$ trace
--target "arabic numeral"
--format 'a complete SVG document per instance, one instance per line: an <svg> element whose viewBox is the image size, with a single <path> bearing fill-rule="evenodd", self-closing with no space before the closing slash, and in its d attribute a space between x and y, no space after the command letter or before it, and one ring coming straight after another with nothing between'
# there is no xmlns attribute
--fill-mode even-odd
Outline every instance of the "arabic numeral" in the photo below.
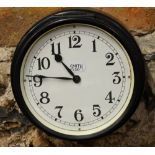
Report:
<svg viewBox="0 0 155 155"><path fill-rule="evenodd" d="M98 105L93 105L93 112L94 110L93 114L96 118L97 117L101 115L101 113L100 106Z"/></svg>
<svg viewBox="0 0 155 155"><path fill-rule="evenodd" d="M79 48L83 45L79 43L82 41L81 40L80 36L76 35L72 36L70 36L69 39L69 48Z"/></svg>
<svg viewBox="0 0 155 155"><path fill-rule="evenodd" d="M111 75L114 75L113 83L115 84L119 84L121 81L121 77L119 75L120 72L115 72Z"/></svg>
<svg viewBox="0 0 155 155"><path fill-rule="evenodd" d="M112 102L116 99L112 97L112 91L110 91L106 97L106 98L104 99L109 101L109 103L114 103Z"/></svg>
<svg viewBox="0 0 155 155"><path fill-rule="evenodd" d="M54 43L51 44L52 50L51 48L52 54L53 55L59 54L57 55L61 54L60 42L55 45ZM55 47L56 45L57 47L58 48Z"/></svg>
<svg viewBox="0 0 155 155"><path fill-rule="evenodd" d="M46 57L42 58L43 59L39 58L37 59L38 63L38 70L47 69L49 69L50 65L50 60Z"/></svg>
<svg viewBox="0 0 155 155"><path fill-rule="evenodd" d="M49 95L47 92L43 92L39 95L41 96L40 101L42 104L46 104L50 102L50 98L48 97Z"/></svg>
<svg viewBox="0 0 155 155"><path fill-rule="evenodd" d="M79 122L83 120L84 118L83 113L82 115L82 110L78 109L77 109L74 114L74 116L75 120Z"/></svg>
<svg viewBox="0 0 155 155"><path fill-rule="evenodd" d="M109 65L114 65L116 63L112 60L114 59L114 54L112 53L108 53L104 56L108 59L108 62L106 63L107 67Z"/></svg>
<svg viewBox="0 0 155 155"><path fill-rule="evenodd" d="M61 113L63 106L56 106L55 109L58 109L58 117L61 118L62 118Z"/></svg>
<svg viewBox="0 0 155 155"><path fill-rule="evenodd" d="M42 78L40 78L40 77L36 75L36 76L33 77L34 85L36 87L40 87L42 84Z"/></svg>
<svg viewBox="0 0 155 155"><path fill-rule="evenodd" d="M97 52L96 49L96 40L95 39L92 41L93 45L93 51L91 52Z"/></svg>

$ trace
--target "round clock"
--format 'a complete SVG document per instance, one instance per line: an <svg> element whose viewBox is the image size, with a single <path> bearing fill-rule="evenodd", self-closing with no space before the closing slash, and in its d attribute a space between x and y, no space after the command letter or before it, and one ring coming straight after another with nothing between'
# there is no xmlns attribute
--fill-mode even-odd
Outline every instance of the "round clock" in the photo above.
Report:
<svg viewBox="0 0 155 155"><path fill-rule="evenodd" d="M16 49L12 63L11 74L12 86L15 98L19 106L23 112L34 124L48 133L62 138L80 140L93 138L110 133L125 123L137 107L139 100L143 91L144 81L144 67L142 55L136 43L132 37L122 26L112 19L105 15L93 11L83 10L68 10L53 14L43 19L36 24L23 36Z"/></svg>

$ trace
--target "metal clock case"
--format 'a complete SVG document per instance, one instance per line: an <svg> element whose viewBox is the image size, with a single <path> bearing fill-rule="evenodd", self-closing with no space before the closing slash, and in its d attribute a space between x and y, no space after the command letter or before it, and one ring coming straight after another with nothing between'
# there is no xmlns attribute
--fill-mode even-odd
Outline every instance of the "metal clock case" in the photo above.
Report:
<svg viewBox="0 0 155 155"><path fill-rule="evenodd" d="M125 123L135 110L138 104L143 91L144 83L144 67L143 58L139 49L136 43L130 34L117 22L105 15L96 12L85 10L68 10L53 14L43 19L37 23L23 36L16 49L13 60L11 70L11 79L13 92L16 100L23 113L38 127L48 133L58 137L73 140L80 140L93 138L110 133L118 128Z"/></svg>

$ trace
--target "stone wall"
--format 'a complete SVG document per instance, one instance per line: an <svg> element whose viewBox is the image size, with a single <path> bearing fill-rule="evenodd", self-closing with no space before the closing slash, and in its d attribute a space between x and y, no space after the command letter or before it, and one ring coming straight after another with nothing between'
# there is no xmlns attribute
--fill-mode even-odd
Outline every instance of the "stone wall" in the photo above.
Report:
<svg viewBox="0 0 155 155"><path fill-rule="evenodd" d="M126 124L112 134L108 136L92 140L82 142L62 140L54 137L50 137L30 123L23 115L17 105L12 93L10 82L10 68L11 60L17 44L20 39L25 32L37 21L43 17L56 11L64 9L65 8L0 8L0 146L155 146L155 102L154 98L155 90L155 61L146 62L147 76L147 81L150 87L145 88L145 94L141 100L139 106L133 116L128 120ZM117 20L125 26L132 34L135 38L139 45L141 49L143 54L155 53L155 8L92 8L101 12L105 12Z"/></svg>

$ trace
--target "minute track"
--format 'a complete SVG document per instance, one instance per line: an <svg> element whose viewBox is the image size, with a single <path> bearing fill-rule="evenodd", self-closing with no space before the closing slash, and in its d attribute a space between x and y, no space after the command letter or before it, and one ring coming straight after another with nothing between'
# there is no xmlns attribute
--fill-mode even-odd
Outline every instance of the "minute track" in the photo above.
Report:
<svg viewBox="0 0 155 155"><path fill-rule="evenodd" d="M106 85L113 90L112 86L110 82L107 82L113 80L111 76L113 72L120 72L121 76L126 75L123 62L122 57L117 50L115 46L111 45L106 38L101 35L99 39L96 38L100 35L94 33L91 31L85 31L76 30L76 34L77 34L81 37L81 41L83 45L80 49L69 49L65 47L69 47L67 43L69 37L74 35L70 29L70 33L66 32L59 33L52 36L52 43L54 42L56 46L60 41L61 47L61 54L64 59L64 66L60 61L59 63L55 61L55 55L51 55L51 51L50 47L51 43L50 37L45 39L46 43L43 43L41 47L33 53L30 65L29 72L23 75L26 76L27 74L27 81L32 80L30 87L32 96L35 100L30 102L39 101L40 99L40 92L48 92L50 97L51 101L48 105L44 105L39 102L38 108L39 114L42 119L48 124L52 124L57 127L65 130L65 132L74 131L78 131L78 123L74 119L74 113L76 109L81 109L84 116L84 120L79 124L81 124L79 133L84 131L91 130L91 129L95 130L99 127L107 123L106 119L107 120L119 105L118 101L113 103L107 110L104 110L106 103L96 101L101 107L102 114L97 118L93 118L93 94L88 96L82 89L86 89L88 92L92 90L93 92L93 84L100 82L100 78L94 81L94 77L100 77L102 72L104 71L104 62L106 63L105 55L107 51L102 46L102 49L98 49L101 45L106 46L106 48L114 54L115 59L114 60L116 65L105 69L105 77L108 77L104 84L100 83L101 86L107 87ZM48 70L45 69L38 72L35 70L36 66L36 60L39 58L43 59L45 56L49 58L51 64ZM73 74L67 68L72 69L70 65L78 64L79 63L86 67L80 72L72 70ZM34 87L33 78L38 77L35 75L40 75L40 77L43 81L42 87ZM57 112L54 111L55 106L63 106L64 106L61 119L57 118ZM113 96L121 100L124 93L124 87L122 90L120 84L117 88L117 93L121 93L117 97L113 92ZM82 78L82 82L76 85L72 83L74 76L78 75ZM96 39L96 46L97 50L96 54L92 54L92 44L91 44L94 39ZM105 93L103 88L101 91L96 89L95 94L102 93L102 97L104 97ZM95 66L98 61L101 64L96 67L90 69L90 65ZM89 104L87 100L84 104L83 100L87 98L86 97L91 99ZM94 73L85 77L88 71L93 71ZM96 62L92 61L89 64L90 57L94 60L99 60ZM78 95L83 93L83 97L77 97ZM88 38L84 44L84 37ZM73 91L77 89L82 88L80 91ZM71 101L67 100L70 96ZM113 71L110 74L110 68ZM43 80L46 79L51 78L51 80ZM62 82L66 80L71 82ZM72 101L72 95L75 98ZM86 49L85 45L89 45ZM70 90L65 86L69 86ZM117 56L114 53L118 52ZM33 58L35 55L37 59ZM76 116L79 117L80 113ZM76 57L70 57L73 55ZM87 85L87 80L89 85L91 86ZM120 83L125 81L122 80ZM84 106L87 105L87 108ZM63 45L63 41L65 41ZM104 76L102 80L104 80ZM49 75L46 77L44 76ZM85 48L85 50L82 49ZM57 121L54 120L57 119Z"/></svg>
<svg viewBox="0 0 155 155"><path fill-rule="evenodd" d="M141 55L140 50L131 34L120 24L108 16L93 11L81 9L71 9L58 12L48 16L38 22L31 28L27 32L20 41L16 49L11 72L11 82L16 101L24 114L38 127L46 132L50 135L72 140L84 140L97 137L108 134L120 127L129 119L137 107L141 97L144 84L144 66ZM56 55L61 55L59 62L54 60Z"/></svg>
<svg viewBox="0 0 155 155"><path fill-rule="evenodd" d="M91 123L101 120L99 118L90 122L86 122L86 124L84 126L87 124L88 125L93 124ZM103 41L102 37L101 40ZM58 39L58 37L55 38ZM117 59L120 60L120 59L121 58ZM105 43L107 42L106 40ZM66 124L67 125L69 122ZM81 125L83 124L82 122ZM86 32L85 34L87 34ZM76 122L75 124L77 124ZM79 33L80 35L80 32ZM90 32L90 34L91 34L91 33ZM47 45L48 45L48 44L47 43ZM112 46L111 45L111 47L112 47ZM113 49L114 49L114 48L113 47ZM117 56L118 58L118 55ZM106 116L107 116L107 115L106 114Z"/></svg>

